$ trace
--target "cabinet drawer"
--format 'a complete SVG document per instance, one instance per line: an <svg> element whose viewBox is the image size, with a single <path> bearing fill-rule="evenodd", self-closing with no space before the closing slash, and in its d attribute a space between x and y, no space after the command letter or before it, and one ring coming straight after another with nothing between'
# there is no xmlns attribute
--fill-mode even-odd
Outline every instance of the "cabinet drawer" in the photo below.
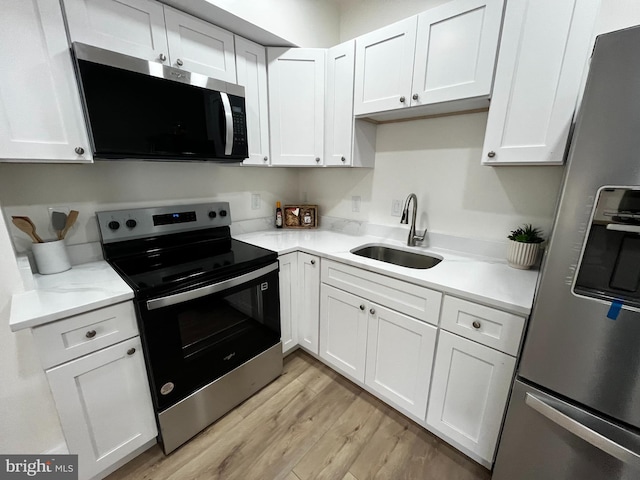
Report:
<svg viewBox="0 0 640 480"><path fill-rule="evenodd" d="M442 294L435 291L399 280L357 268L330 261L323 261L322 268L322 282L365 298L397 311L431 323L437 326Z"/></svg>
<svg viewBox="0 0 640 480"><path fill-rule="evenodd" d="M103 308L37 327L32 330L43 366L46 369L111 345L139 334L132 301L119 304Z"/></svg>
<svg viewBox="0 0 640 480"><path fill-rule="evenodd" d="M516 357L526 318L498 310L453 297L445 296L442 309L441 328Z"/></svg>

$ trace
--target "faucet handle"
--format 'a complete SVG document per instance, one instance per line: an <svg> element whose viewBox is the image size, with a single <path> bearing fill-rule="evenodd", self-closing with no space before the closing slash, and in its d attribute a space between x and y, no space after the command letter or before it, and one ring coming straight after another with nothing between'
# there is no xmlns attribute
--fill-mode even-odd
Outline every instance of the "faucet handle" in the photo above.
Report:
<svg viewBox="0 0 640 480"><path fill-rule="evenodd" d="M422 235L414 234L414 241L421 242L422 242L425 240L427 233L427 229L425 229Z"/></svg>

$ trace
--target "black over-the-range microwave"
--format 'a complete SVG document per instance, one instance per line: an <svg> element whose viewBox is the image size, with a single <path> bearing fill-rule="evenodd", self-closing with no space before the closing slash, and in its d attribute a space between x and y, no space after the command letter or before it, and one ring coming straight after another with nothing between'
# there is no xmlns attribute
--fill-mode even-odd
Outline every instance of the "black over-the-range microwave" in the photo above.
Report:
<svg viewBox="0 0 640 480"><path fill-rule="evenodd" d="M214 79L198 74L75 42L72 48L91 145L95 159L146 159L150 160L239 162L248 157L248 151L244 87Z"/></svg>

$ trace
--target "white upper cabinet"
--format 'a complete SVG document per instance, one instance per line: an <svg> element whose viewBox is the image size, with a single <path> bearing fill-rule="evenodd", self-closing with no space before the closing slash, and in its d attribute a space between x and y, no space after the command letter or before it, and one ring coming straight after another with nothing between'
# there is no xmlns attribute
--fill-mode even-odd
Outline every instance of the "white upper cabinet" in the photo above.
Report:
<svg viewBox="0 0 640 480"><path fill-rule="evenodd" d="M170 66L180 68L232 83L237 83L233 34L199 19L165 6L164 10L169 50Z"/></svg>
<svg viewBox="0 0 640 480"><path fill-rule="evenodd" d="M50 0L9 0L4 2L0 19L0 60L5 67L0 78L0 158L13 161L36 161L49 160L59 162L91 162L90 147L83 116L63 19L59 4Z"/></svg>
<svg viewBox="0 0 640 480"><path fill-rule="evenodd" d="M355 115L402 108L410 106L410 99L416 35L417 17L414 16L356 38L355 96L354 101L354 111Z"/></svg>
<svg viewBox="0 0 640 480"><path fill-rule="evenodd" d="M565 149L587 59L591 51L591 42L595 20L599 6L599 0L518 0L507 3L495 81L485 137L482 162L488 165L546 164L561 165L564 160Z"/></svg>
<svg viewBox="0 0 640 480"><path fill-rule="evenodd" d="M441 113L485 106L479 99L486 101L491 92L496 55L502 18L503 0L456 0L357 38L356 45L355 93L354 110L356 115L362 115L455 101L460 101L425 113ZM475 103L461 101L475 99Z"/></svg>
<svg viewBox="0 0 640 480"><path fill-rule="evenodd" d="M318 166L323 164L325 54L325 49L306 49L268 48L269 121L271 130L272 165L289 166Z"/></svg>
<svg viewBox="0 0 640 480"><path fill-rule="evenodd" d="M264 47L249 41L239 36L235 36L236 63L238 84L245 86L245 97L249 154L249 158L244 161L244 165L269 165L269 139L268 116L268 95L266 57L266 51Z"/></svg>
<svg viewBox="0 0 640 480"><path fill-rule="evenodd" d="M352 164L353 114L353 93L354 71L355 41L351 40L328 50L327 55L325 130L325 166L348 166Z"/></svg>
<svg viewBox="0 0 640 480"><path fill-rule="evenodd" d="M237 83L233 34L227 31L189 15L166 6L154 0L63 0L71 40L92 45L101 48L187 70L232 83Z"/></svg>
<svg viewBox="0 0 640 480"><path fill-rule="evenodd" d="M153 0L64 0L64 6L71 40L92 45L124 54L154 61L168 58L167 38L165 28L163 5Z"/></svg>
<svg viewBox="0 0 640 480"><path fill-rule="evenodd" d="M503 8L503 0L457 0L429 10L419 15L416 44L411 105L421 105L489 95L491 90Z"/></svg>

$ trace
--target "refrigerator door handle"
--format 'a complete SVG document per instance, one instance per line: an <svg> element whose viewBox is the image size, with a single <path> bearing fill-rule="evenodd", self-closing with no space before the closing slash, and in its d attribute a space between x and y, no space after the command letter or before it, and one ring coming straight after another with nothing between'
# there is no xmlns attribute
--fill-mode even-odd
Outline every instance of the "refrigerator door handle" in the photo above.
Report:
<svg viewBox="0 0 640 480"><path fill-rule="evenodd" d="M604 452L633 467L640 469L640 455L637 453L617 443L586 426L553 407L540 398L530 393L526 393L525 398L525 403L530 407L559 426Z"/></svg>

